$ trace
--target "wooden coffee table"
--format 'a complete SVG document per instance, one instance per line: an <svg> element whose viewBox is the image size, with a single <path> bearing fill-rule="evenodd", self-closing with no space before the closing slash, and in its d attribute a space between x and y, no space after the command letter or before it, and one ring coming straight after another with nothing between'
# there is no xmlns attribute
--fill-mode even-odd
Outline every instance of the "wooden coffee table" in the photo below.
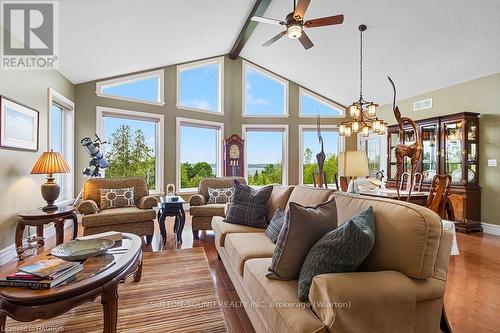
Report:
<svg viewBox="0 0 500 333"><path fill-rule="evenodd" d="M103 332L108 333L116 332L118 309L118 285L131 275L134 275L134 282L140 281L142 272L142 241L139 236L132 234L124 234L124 240L119 242L105 255L85 260L83 271L77 274L75 281L53 288L45 290L35 290L24 288L0 287L0 332L5 333L6 315L18 321L28 322L40 319L49 319L60 315L83 303L92 302L100 295L104 316L104 328ZM26 261L26 264L50 255L50 250Z"/></svg>

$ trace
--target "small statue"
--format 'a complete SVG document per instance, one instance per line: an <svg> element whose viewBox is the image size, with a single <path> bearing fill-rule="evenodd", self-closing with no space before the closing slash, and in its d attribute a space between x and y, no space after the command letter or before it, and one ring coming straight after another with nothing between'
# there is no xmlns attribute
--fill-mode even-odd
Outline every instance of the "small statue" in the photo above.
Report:
<svg viewBox="0 0 500 333"><path fill-rule="evenodd" d="M407 157L411 160L410 185L407 200L409 202L411 193L415 183L415 175L417 171L417 168L422 156L423 147L418 129L414 121L407 117L402 117L398 106L396 106L396 90L395 85L391 78L388 75L388 79L393 87L393 92L394 96L393 101L393 111L399 126L399 144L396 145L395 150L397 171L396 178L396 186L398 197L400 200L399 185L399 181L400 181L404 166L404 158ZM405 123L409 123L415 134L415 142L410 144L405 144L404 135L405 135L404 126Z"/></svg>
<svg viewBox="0 0 500 333"><path fill-rule="evenodd" d="M322 135L321 134L320 117L318 114L317 119L317 133L319 142L321 146L321 150L317 155L316 153L316 158L318 169L314 172L313 176L314 186L322 188L323 187L327 188L326 174L324 170L324 164L326 159L326 155L324 151L324 147Z"/></svg>

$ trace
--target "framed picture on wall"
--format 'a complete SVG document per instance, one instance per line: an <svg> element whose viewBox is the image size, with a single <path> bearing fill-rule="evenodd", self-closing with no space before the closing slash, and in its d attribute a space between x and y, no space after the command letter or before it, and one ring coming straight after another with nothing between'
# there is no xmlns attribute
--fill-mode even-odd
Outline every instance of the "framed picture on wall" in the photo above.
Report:
<svg viewBox="0 0 500 333"><path fill-rule="evenodd" d="M39 139L39 112L16 102L3 96L0 96L0 147L11 149L33 151L38 151Z"/></svg>

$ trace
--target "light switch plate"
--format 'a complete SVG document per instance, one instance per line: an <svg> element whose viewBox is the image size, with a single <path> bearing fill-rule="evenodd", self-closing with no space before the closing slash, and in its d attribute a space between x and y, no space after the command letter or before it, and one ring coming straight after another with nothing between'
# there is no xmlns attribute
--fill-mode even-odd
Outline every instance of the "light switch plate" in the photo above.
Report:
<svg viewBox="0 0 500 333"><path fill-rule="evenodd" d="M497 160L495 159L488 159L488 166L491 167L497 167Z"/></svg>

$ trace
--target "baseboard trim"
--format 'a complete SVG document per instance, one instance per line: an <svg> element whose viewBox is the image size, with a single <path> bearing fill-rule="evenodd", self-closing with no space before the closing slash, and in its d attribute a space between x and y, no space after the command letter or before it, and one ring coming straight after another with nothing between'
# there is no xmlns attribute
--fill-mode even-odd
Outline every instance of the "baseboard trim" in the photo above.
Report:
<svg viewBox="0 0 500 333"><path fill-rule="evenodd" d="M481 225L483 228L483 232L486 233L494 235L500 236L500 225L497 225L483 222Z"/></svg>
<svg viewBox="0 0 500 333"><path fill-rule="evenodd" d="M17 254L15 244L12 244L0 250L0 265L3 265L17 257ZM55 236L55 229L52 225L47 225L44 230L44 238L47 239ZM73 227L72 221L66 221L65 224L64 229L66 232L66 229L71 228Z"/></svg>

